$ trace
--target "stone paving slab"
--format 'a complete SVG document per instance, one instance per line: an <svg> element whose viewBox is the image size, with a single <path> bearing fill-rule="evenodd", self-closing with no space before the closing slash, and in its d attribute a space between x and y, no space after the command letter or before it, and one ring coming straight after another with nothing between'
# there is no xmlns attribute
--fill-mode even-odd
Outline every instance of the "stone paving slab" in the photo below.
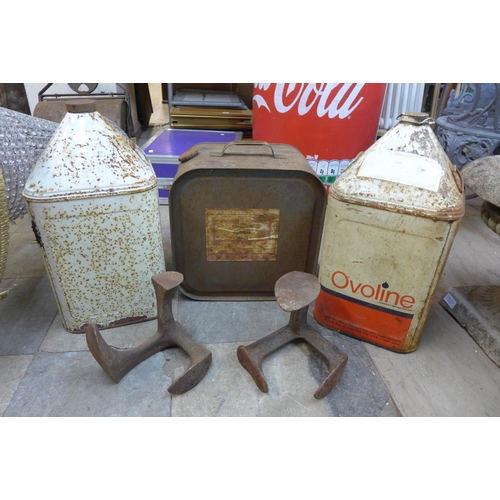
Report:
<svg viewBox="0 0 500 500"><path fill-rule="evenodd" d="M154 335L157 328L157 320L152 320L99 331L105 340L111 345L122 348L128 348L137 346ZM41 351L52 352L83 351L89 350L86 341L86 337L84 333L71 333L66 331L62 324L62 318L58 312L45 338L40 347Z"/></svg>
<svg viewBox="0 0 500 500"><path fill-rule="evenodd" d="M500 367L500 324L498 316L498 302L500 295L498 286L489 286L458 287L450 288L444 296L441 302L442 306L462 325L493 362Z"/></svg>
<svg viewBox="0 0 500 500"><path fill-rule="evenodd" d="M327 375L326 367L321 359L304 343L291 344L264 359L263 369L269 386L269 393L262 393L237 360L236 353L239 342L206 345L213 355L213 362L207 374L200 384L185 394L172 396L167 392L171 382L185 371L189 363L187 356L178 348L167 349L143 362L116 384L104 373L89 352L43 353L35 356L3 416L170 416L184 417L191 416L248 416L287 417L324 416L400 416L362 343L342 336L329 336L329 340L349 355L349 360L341 380L335 389L324 399L317 400L312 396Z"/></svg>
<svg viewBox="0 0 500 500"><path fill-rule="evenodd" d="M31 278L5 279L0 284L0 291L8 289L10 294L0 301L0 355L34 354L41 344L57 312L57 304L48 277Z"/></svg>
<svg viewBox="0 0 500 500"><path fill-rule="evenodd" d="M9 230L10 235L22 232L29 233L33 235L33 231L31 221L29 214L25 214L20 217L16 219L13 223L10 223Z"/></svg>
<svg viewBox="0 0 500 500"><path fill-rule="evenodd" d="M204 380L195 388L188 393L173 399L172 415L179 416L199 415L218 416L364 416L400 415L386 387L362 342L336 333L321 326L314 319L310 305L308 317L309 324L350 357L340 383L328 397L319 401L313 398L313 394L327 376L326 364L304 343L289 345L265 358L263 365L269 387L269 394L262 394L249 375L240 365L235 353L238 345L250 343L275 331L288 323L290 314L282 310L276 301L248 302L214 302L189 300L180 296L178 306L178 319L191 333L213 351L213 364Z"/></svg>
<svg viewBox="0 0 500 500"><path fill-rule="evenodd" d="M152 319L142 322L108 329L100 330L101 335L108 344L121 348L127 348L134 347L151 338L155 333L159 324L156 319ZM40 348L42 351L50 352L84 351L88 350L85 333L71 333L66 331L63 326L61 316L58 312ZM172 308L175 318L177 314L177 306L178 300L175 296L172 304Z"/></svg>
<svg viewBox="0 0 500 500"><path fill-rule="evenodd" d="M22 228L15 232L10 234L6 266L3 278L42 277L47 274L42 252L35 239L35 235L31 229L31 225L24 224Z"/></svg>
<svg viewBox="0 0 500 500"><path fill-rule="evenodd" d="M245 341L254 341L271 333L288 323L289 314L281 309L276 301L250 301L232 302L200 301L187 298L180 293L177 312L177 320L197 339L203 343L211 343Z"/></svg>
<svg viewBox="0 0 500 500"><path fill-rule="evenodd" d="M0 417L7 407L11 400L13 395L26 371L33 357L32 355L26 355L22 356L0 356Z"/></svg>
<svg viewBox="0 0 500 500"><path fill-rule="evenodd" d="M88 351L84 335L65 332L58 314L5 412L4 416L167 416L362 416L399 416L399 412L368 354L364 344L358 340L336 334L315 322L310 308L308 322L350 357L339 385L325 398L317 401L313 395L328 374L322 359L304 343L293 343L267 357L263 365L270 393L262 393L237 360L236 351L238 346L259 339L287 324L289 317L274 301L252 302L223 302L195 301L179 296L174 302L174 313L178 321L213 353L213 362L207 374L198 386L185 394L171 396L167 390L173 380L184 372L190 363L187 355L179 348L167 349L143 362L116 384L107 376ZM157 321L151 321L101 331L107 343L123 348L135 346L150 338L156 331Z"/></svg>
<svg viewBox="0 0 500 500"><path fill-rule="evenodd" d="M263 369L269 388L269 393L262 393L238 361L236 353L239 342L206 345L213 355L212 366L200 384L187 393L172 397L172 417L233 417L330 417L334 416L361 417L400 416L399 412L366 351L362 343L352 339L335 336L328 339L349 355L349 360L339 384L324 399L316 400L313 395L326 376L327 370L322 360L305 343L289 344L264 360Z"/></svg>
<svg viewBox="0 0 500 500"><path fill-rule="evenodd" d="M33 417L105 417L118 416L129 417L170 416L171 397L167 390L171 383L171 378L164 372L165 358L163 353L158 353L142 363L129 373L117 384L110 379L88 352L42 353L35 356L8 407L4 413L4 417L28 416Z"/></svg>

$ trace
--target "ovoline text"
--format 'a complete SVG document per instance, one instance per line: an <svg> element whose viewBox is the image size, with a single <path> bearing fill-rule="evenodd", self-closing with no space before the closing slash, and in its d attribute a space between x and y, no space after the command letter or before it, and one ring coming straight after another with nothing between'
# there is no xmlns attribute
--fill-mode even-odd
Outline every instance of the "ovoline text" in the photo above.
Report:
<svg viewBox="0 0 500 500"><path fill-rule="evenodd" d="M397 292L388 290L389 286L388 283L378 284L376 287L362 282L356 282L349 278L348 275L341 271L335 271L330 278L335 288L343 290L347 290L351 292L355 295L360 295L365 298L375 300L385 304L397 307L399 306L405 309L412 309L416 301L414 297L410 295L402 295Z"/></svg>

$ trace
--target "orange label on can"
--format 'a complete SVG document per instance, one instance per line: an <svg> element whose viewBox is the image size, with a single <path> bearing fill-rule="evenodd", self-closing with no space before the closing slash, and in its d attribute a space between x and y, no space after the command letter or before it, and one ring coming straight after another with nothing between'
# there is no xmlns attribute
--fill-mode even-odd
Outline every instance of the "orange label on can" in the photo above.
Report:
<svg viewBox="0 0 500 500"><path fill-rule="evenodd" d="M315 303L314 314L315 318L319 323L360 339L396 350L403 350L404 346L414 315L410 313L395 311L386 307L375 305L322 287L320 293Z"/></svg>
<svg viewBox="0 0 500 500"><path fill-rule="evenodd" d="M369 301L370 304L385 306L385 305L410 312L414 308L416 300L412 295L405 295L390 289L388 282L380 283L375 286L359 281L353 280L345 273L341 271L335 271L331 277L331 282L337 290L342 290L339 294L363 301Z"/></svg>

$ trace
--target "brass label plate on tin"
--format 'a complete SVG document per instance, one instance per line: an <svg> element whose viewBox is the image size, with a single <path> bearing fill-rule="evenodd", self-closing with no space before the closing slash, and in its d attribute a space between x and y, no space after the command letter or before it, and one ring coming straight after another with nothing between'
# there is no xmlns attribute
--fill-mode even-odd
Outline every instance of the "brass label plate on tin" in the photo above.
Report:
<svg viewBox="0 0 500 500"><path fill-rule="evenodd" d="M205 209L206 229L206 241L207 261L275 261L277 254L279 217L280 213L279 209Z"/></svg>

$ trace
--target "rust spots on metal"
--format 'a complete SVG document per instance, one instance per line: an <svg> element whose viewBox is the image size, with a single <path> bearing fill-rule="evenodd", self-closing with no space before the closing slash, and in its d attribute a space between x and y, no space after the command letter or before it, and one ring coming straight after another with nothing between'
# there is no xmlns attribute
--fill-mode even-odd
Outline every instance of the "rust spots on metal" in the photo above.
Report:
<svg viewBox="0 0 500 500"><path fill-rule="evenodd" d="M268 385L262 369L262 362L265 357L291 342L301 340L307 343L323 358L327 365L329 374L314 394L315 399L321 399L330 393L338 383L342 375L348 359L347 355L338 349L315 330L307 322L308 305L318 297L320 289L318 278L311 274L300 272L291 272L280 278L276 284L276 295L279 305L286 311L291 311L289 323L273 333L247 346L239 346L237 350L237 357L243 367L249 372L257 386L263 392L268 392Z"/></svg>
<svg viewBox="0 0 500 500"><path fill-rule="evenodd" d="M280 211L276 209L205 209L206 231L207 261L276 261L278 242L279 216Z"/></svg>
<svg viewBox="0 0 500 500"><path fill-rule="evenodd" d="M51 278L62 296L71 319L66 318L65 327L75 333L84 331L84 324L97 323L102 328L111 328L120 320L122 325L156 317L156 309L150 305L154 302L154 290L148 283L151 276L164 270L164 258L161 243L161 229L157 206L156 192L148 191L130 205L129 197L116 195L109 199L84 200L50 205L43 204L44 209L37 217L39 230L49 264Z"/></svg>
<svg viewBox="0 0 500 500"><path fill-rule="evenodd" d="M400 122L370 148L355 159L329 192L330 196L347 203L353 202L353 195L356 199L356 204L369 207L381 208L385 210L438 220L448 221L461 219L465 211L465 195L462 177L456 166L451 163L432 130L426 122L416 124ZM442 175L436 193L430 195L428 190L417 185L408 185L398 182L392 182L388 180L366 179L357 174L370 155L381 151L391 151L410 154L416 158L421 157L437 163L442 167Z"/></svg>
<svg viewBox="0 0 500 500"><path fill-rule="evenodd" d="M158 315L158 329L153 337L135 348L121 349L107 344L100 333L98 327L92 323L86 330L86 340L90 351L103 370L117 383L130 371L142 362L158 352L171 347L180 347L189 357L191 361L187 370L173 382L168 391L173 394L182 394L193 388L203 379L211 364L212 358L211 352L198 342L173 318L172 301L176 287L182 282L183 278L182 274L175 272L166 272L152 277L152 283L156 292Z"/></svg>
<svg viewBox="0 0 500 500"><path fill-rule="evenodd" d="M144 315L139 317L132 317L122 318L118 320L108 323L100 325L93 325L100 329L108 329L115 328L128 325L134 323L143 322L154 318L149 318ZM85 333L90 325L88 324L84 324L77 330L72 333Z"/></svg>
<svg viewBox="0 0 500 500"><path fill-rule="evenodd" d="M378 190L375 196L372 191L363 190L363 182L359 183L351 193L356 193L359 198L356 201L356 205L383 209L389 211L439 220L460 220L465 212L465 195L460 175L454 166L450 164L450 170L446 172L438 189L436 200L431 208L422 206L421 201L427 193L426 189L416 186L406 186L399 183L370 179L371 183L377 184ZM351 199L335 189L335 185L330 189L329 196L344 202L351 203ZM461 202L457 203L457 190L460 194ZM361 167L362 161L354 167L357 171Z"/></svg>
<svg viewBox="0 0 500 500"><path fill-rule="evenodd" d="M319 293L320 289L320 285L317 277L312 274L294 271L287 274L282 277L276 282L275 289L275 293L277 301L280 306L284 311L291 312L302 308L308 305L315 300Z"/></svg>
<svg viewBox="0 0 500 500"><path fill-rule="evenodd" d="M24 193L42 245L47 269L58 303L65 329L74 333L85 331L86 325L95 324L104 329L154 318L157 314L151 276L163 272L165 268L155 174L150 162L130 141L97 112L81 114L76 108L74 114L67 114L35 166Z"/></svg>
<svg viewBox="0 0 500 500"><path fill-rule="evenodd" d="M110 188L129 185L129 192L138 192L155 185L157 181L152 168L143 168L149 162L140 149L128 138L117 131L106 118L95 112L91 113L68 115L57 130L38 160L37 165L41 170L50 166L53 183L47 184L31 183L28 188L35 191L32 195L42 199L46 194L62 192L68 189L68 178L72 179L71 193L66 193L67 197L81 197L84 193L93 196L103 196ZM104 167L108 178L112 178L109 186L103 186L98 183ZM78 125L76 119L85 116L96 122L95 129L88 125L88 121L83 125ZM78 136L91 138L91 140L79 140ZM141 181L131 185L134 180Z"/></svg>

